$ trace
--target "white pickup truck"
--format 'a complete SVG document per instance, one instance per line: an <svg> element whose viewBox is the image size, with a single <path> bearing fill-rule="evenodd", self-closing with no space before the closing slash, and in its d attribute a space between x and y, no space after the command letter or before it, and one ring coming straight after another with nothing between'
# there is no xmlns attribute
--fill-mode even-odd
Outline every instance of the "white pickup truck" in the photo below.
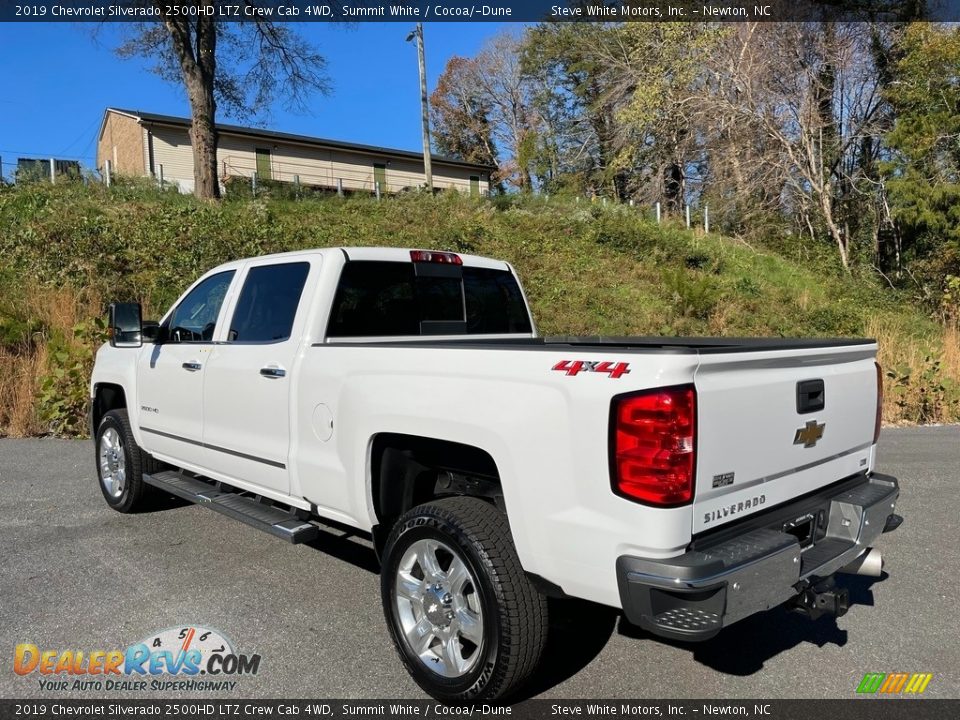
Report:
<svg viewBox="0 0 960 720"><path fill-rule="evenodd" d="M506 262L446 252L364 248L332 248L240 260L213 269L190 286L159 323L144 323L136 303L111 305L111 340L98 351L90 389L90 419L101 493L120 513L141 509L156 490L193 501L295 543L313 540L324 522L369 532L382 564L382 600L390 633L407 670L426 692L447 701L501 698L514 690L535 670L547 635L547 596L576 597L622 609L628 620L659 636L699 641L754 613L786 603L813 616L847 611L847 592L833 581L837 571L880 575L882 562L872 543L897 524L898 481L873 471L880 425L881 379L873 341L673 338L539 338L515 273Z"/></svg>

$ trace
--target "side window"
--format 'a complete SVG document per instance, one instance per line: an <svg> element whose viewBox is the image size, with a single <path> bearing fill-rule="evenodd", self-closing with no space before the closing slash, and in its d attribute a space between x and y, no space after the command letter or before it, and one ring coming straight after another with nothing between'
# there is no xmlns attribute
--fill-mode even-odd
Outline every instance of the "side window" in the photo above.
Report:
<svg viewBox="0 0 960 720"><path fill-rule="evenodd" d="M479 334L530 333L532 329L525 301L515 277L508 271L473 267L464 269L463 276L466 307L467 334Z"/></svg>
<svg viewBox="0 0 960 720"><path fill-rule="evenodd" d="M414 289L414 267L411 263L368 261L347 263L343 269L333 306L327 334L332 337L397 336L420 335L420 317Z"/></svg>
<svg viewBox="0 0 960 720"><path fill-rule="evenodd" d="M229 328L228 342L259 343L280 342L289 339L310 265L305 262L254 266L247 273Z"/></svg>
<svg viewBox="0 0 960 720"><path fill-rule="evenodd" d="M171 342L210 342L215 332L217 319L224 299L235 272L231 270L208 277L196 286L175 308L167 324Z"/></svg>

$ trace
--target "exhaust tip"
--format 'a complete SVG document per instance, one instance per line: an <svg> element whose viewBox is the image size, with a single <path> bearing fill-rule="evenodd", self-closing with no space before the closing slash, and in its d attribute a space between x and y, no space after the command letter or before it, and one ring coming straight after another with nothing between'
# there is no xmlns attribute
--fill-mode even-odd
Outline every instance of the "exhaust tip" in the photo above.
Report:
<svg viewBox="0 0 960 720"><path fill-rule="evenodd" d="M874 548L869 548L852 562L838 571L842 573L872 577L881 577L884 569L884 561L881 552Z"/></svg>

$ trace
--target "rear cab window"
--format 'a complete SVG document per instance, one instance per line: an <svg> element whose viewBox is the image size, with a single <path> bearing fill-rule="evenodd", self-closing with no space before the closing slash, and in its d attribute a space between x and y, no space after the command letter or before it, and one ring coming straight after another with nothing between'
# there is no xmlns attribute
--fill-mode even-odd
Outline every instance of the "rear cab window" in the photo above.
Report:
<svg viewBox="0 0 960 720"><path fill-rule="evenodd" d="M532 328L526 304L516 279L509 270L410 262L350 260L343 268L328 323L327 336L331 338L440 335L531 334Z"/></svg>

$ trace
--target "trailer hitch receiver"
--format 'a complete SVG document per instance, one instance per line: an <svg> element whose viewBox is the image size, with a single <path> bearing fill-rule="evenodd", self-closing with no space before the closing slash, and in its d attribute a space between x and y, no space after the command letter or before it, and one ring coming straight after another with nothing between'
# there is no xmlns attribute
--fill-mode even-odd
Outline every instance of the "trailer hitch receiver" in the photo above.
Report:
<svg viewBox="0 0 960 720"><path fill-rule="evenodd" d="M849 608L849 591L845 588L837 587L832 577L813 585L809 586L800 592L793 600L792 608L815 620L824 615L831 615L838 618L846 614Z"/></svg>

